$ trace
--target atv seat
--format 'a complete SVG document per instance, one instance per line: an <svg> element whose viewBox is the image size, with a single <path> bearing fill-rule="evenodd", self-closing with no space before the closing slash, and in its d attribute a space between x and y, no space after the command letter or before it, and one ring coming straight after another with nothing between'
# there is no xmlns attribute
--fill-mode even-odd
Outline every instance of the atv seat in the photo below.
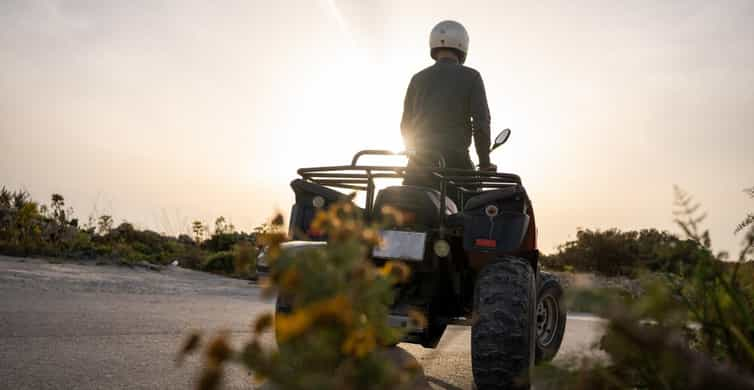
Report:
<svg viewBox="0 0 754 390"><path fill-rule="evenodd" d="M406 185L400 186L393 186L382 189L378 194L374 203L374 209L377 216L381 216L383 207L390 206L395 208L400 211L408 213L415 213L415 217L413 223L424 226L438 226L440 222L439 219L440 199L441 193L434 189L426 187ZM458 209L454 201L450 198L446 196L445 203L445 215L452 215L457 213Z"/></svg>
<svg viewBox="0 0 754 390"><path fill-rule="evenodd" d="M485 191L478 194L472 197L465 203L464 210L475 209L484 205L494 203L519 195L525 194L520 186L510 186L512 187L500 189Z"/></svg>
<svg viewBox="0 0 754 390"><path fill-rule="evenodd" d="M512 211L521 212L516 206L504 201L519 195L523 194L522 190L516 186L511 186L513 187L494 190L489 190L480 192L473 196L465 203L463 211L448 216L445 223L450 227L465 226L471 219L470 211L492 204L498 205L502 204L506 206L500 211L505 211L513 205Z"/></svg>

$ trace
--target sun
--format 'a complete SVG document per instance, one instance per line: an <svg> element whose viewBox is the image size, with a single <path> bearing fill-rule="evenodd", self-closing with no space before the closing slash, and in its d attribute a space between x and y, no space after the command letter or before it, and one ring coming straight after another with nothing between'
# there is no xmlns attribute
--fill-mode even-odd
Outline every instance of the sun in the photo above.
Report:
<svg viewBox="0 0 754 390"><path fill-rule="evenodd" d="M264 166L263 172L271 186L286 187L288 182L296 177L296 171L303 167L348 165L358 151L366 149L381 149L393 151L402 151L404 147L400 131L400 121L403 95L405 87L395 82L396 76L357 56L343 56L336 59L325 69L318 69L316 78L309 80L303 85L292 87L288 103L289 113L281 119L281 127L273 130L276 147L261 151L269 158L258 162L257 166ZM405 164L405 159L368 158L363 161L372 164L399 165ZM259 171L255 169L254 176L258 177Z"/></svg>

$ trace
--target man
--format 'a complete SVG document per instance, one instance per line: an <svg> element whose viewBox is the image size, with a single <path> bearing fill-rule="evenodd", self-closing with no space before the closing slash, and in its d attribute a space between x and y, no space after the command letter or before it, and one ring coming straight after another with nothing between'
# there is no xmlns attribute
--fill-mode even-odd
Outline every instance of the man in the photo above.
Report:
<svg viewBox="0 0 754 390"><path fill-rule="evenodd" d="M425 165L436 165L437 155L444 157L447 168L474 169L468 150L473 136L481 170L496 171L497 167L489 161L490 135L490 115L485 90L481 76L476 70L463 65L468 51L469 38L466 30L460 23L453 21L442 21L434 27L430 35L430 54L436 63L413 76L407 90L404 102L404 108L401 124L401 131L407 150L413 150L416 154L410 158L405 184L427 185L436 186L432 179L417 172L415 167ZM449 196L455 199L455 194L449 191Z"/></svg>

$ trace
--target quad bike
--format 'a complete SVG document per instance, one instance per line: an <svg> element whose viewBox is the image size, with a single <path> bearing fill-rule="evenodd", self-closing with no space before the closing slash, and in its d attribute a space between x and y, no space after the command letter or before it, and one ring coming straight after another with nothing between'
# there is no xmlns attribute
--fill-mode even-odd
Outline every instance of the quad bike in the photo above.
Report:
<svg viewBox="0 0 754 390"><path fill-rule="evenodd" d="M532 205L518 175L514 174L447 168L440 155L434 164L419 169L436 180L437 188L412 185L390 186L376 191L375 179L406 179L407 166L358 165L362 156L412 155L379 150L363 150L355 155L350 165L298 169L300 178L290 183L297 199L291 212L290 234L293 240L284 244L283 249L292 250L326 244L326 237L318 236L308 229L317 211L349 198L333 188L366 192L365 203L360 209L367 220L381 221L384 206L389 206L411 216L412 223L386 227L381 231L383 243L372 250L372 261L379 266L389 259L401 259L412 269L410 281L396 286L396 299L391 309L390 324L406 329L405 342L420 344L428 348L436 347L447 325L470 325L473 375L477 388L528 388L530 370L535 362L551 360L557 352L563 339L566 314L561 298L563 291L556 277L539 271L535 221ZM427 320L422 328L409 319L409 310L421 310ZM496 137L492 150L504 144L511 132L506 129ZM285 300L279 296L276 309L283 312L292 310ZM449 196L449 191L454 191L456 203Z"/></svg>

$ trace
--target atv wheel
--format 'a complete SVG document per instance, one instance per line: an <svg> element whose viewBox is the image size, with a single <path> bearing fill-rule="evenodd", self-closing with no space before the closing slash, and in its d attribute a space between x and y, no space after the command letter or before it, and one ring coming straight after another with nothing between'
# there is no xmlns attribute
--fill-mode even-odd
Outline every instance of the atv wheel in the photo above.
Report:
<svg viewBox="0 0 754 390"><path fill-rule="evenodd" d="M536 323L537 328L536 351L535 359L536 363L544 362L552 360L557 353L563 340L565 327L567 316L565 306L562 301L563 291L558 279L554 275L547 273L540 273L537 298Z"/></svg>
<svg viewBox="0 0 754 390"><path fill-rule="evenodd" d="M485 266L479 273L476 284L474 305L475 309L471 338L472 368L475 383L478 390L497 389L529 389L531 368L533 368L535 343L535 275L528 261L515 257L504 256Z"/></svg>

